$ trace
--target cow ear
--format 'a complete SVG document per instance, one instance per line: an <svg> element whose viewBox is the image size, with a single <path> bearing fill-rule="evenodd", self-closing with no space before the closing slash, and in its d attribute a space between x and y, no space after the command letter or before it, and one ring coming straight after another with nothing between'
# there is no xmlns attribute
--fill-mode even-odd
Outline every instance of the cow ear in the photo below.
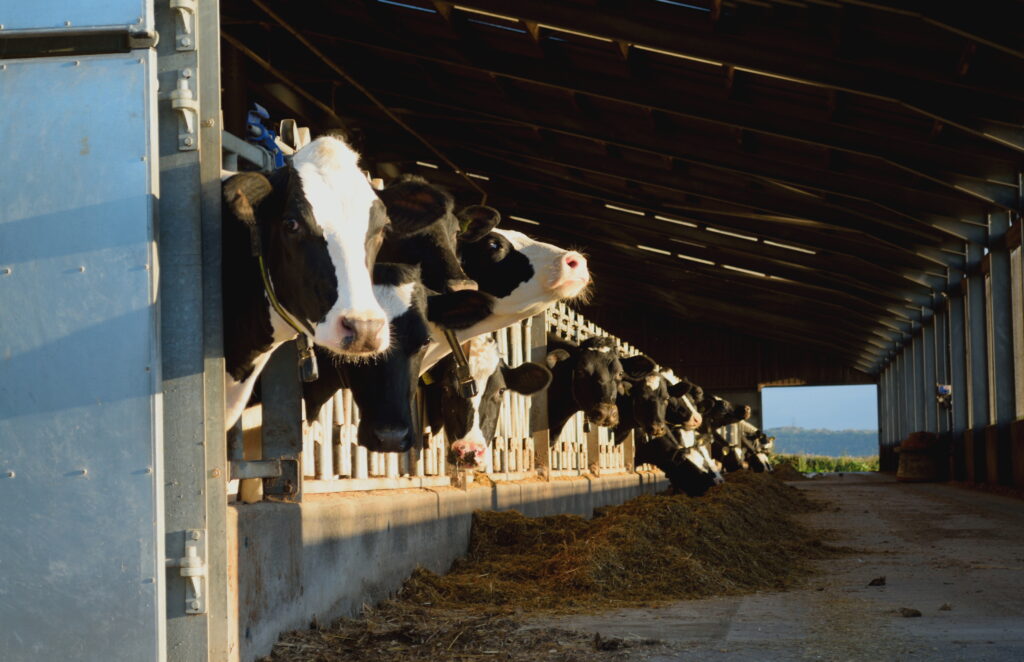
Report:
<svg viewBox="0 0 1024 662"><path fill-rule="evenodd" d="M376 194L384 204L393 228L400 235L414 234L451 212L454 202L449 193L419 177L400 177Z"/></svg>
<svg viewBox="0 0 1024 662"><path fill-rule="evenodd" d="M548 353L546 357L546 361L548 368L554 368L559 362L567 360L570 358L569 352L564 349L555 349Z"/></svg>
<svg viewBox="0 0 1024 662"><path fill-rule="evenodd" d="M464 290L441 294L432 294L427 297L427 320L443 327L456 330L468 328L488 317L492 313L495 300L491 295L474 290Z"/></svg>
<svg viewBox="0 0 1024 662"><path fill-rule="evenodd" d="M480 240L500 223L500 213L492 207L481 205L472 205L460 210L457 214L460 224L459 240L468 243L472 243Z"/></svg>
<svg viewBox="0 0 1024 662"><path fill-rule="evenodd" d="M684 381L668 386L669 395L672 397L680 398L688 394L692 388L692 384Z"/></svg>
<svg viewBox="0 0 1024 662"><path fill-rule="evenodd" d="M641 379L654 373L657 369L656 363L651 359L644 355L629 357L619 359L627 376L632 379Z"/></svg>
<svg viewBox="0 0 1024 662"><path fill-rule="evenodd" d="M265 175L255 172L246 172L233 175L222 183L222 196L225 204L234 216L248 225L254 225L256 221L255 209L273 192L273 187L270 181Z"/></svg>
<svg viewBox="0 0 1024 662"><path fill-rule="evenodd" d="M531 395L545 389L550 385L552 378L550 370L540 364L532 362L526 362L513 369L502 363L501 368L507 387L524 395Z"/></svg>

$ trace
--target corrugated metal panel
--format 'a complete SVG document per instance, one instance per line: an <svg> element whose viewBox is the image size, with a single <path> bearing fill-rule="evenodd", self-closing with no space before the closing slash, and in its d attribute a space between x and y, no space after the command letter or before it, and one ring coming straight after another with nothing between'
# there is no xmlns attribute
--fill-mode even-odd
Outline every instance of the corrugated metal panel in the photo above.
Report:
<svg viewBox="0 0 1024 662"><path fill-rule="evenodd" d="M9 120L0 129L0 297L0 520L0 655L5 661L94 660L136 662L161 659L164 574L158 343L154 251L154 172L155 62L151 51L127 55L9 61L0 73L0 97Z"/></svg>

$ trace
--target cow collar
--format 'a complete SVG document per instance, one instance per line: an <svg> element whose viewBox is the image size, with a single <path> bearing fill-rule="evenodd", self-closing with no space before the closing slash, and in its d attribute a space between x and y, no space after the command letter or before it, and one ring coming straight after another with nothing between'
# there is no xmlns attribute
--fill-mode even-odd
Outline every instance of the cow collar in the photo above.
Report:
<svg viewBox="0 0 1024 662"><path fill-rule="evenodd" d="M311 382L318 379L318 368L310 337L313 331L307 324L305 329L286 311L277 298L265 264L259 232L259 227L254 223L249 225L252 254L257 260L264 291L272 307L284 321L296 331L298 335L296 339L300 377L303 382Z"/></svg>

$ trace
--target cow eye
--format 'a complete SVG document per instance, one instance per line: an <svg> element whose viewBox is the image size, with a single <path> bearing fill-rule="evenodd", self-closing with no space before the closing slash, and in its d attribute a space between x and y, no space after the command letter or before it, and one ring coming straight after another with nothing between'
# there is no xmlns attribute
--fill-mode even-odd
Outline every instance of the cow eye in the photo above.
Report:
<svg viewBox="0 0 1024 662"><path fill-rule="evenodd" d="M286 232L290 234L294 234L298 232L301 228L300 223L295 218L289 218L284 221L283 225Z"/></svg>
<svg viewBox="0 0 1024 662"><path fill-rule="evenodd" d="M489 238L486 245L489 250L494 251L498 250L500 247L500 242L494 238Z"/></svg>

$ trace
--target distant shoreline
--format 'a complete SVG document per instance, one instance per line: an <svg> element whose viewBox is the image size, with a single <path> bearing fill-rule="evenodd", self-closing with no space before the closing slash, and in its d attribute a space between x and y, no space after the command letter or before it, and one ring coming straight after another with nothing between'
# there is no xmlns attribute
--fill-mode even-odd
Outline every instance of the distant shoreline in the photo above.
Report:
<svg viewBox="0 0 1024 662"><path fill-rule="evenodd" d="M776 437L774 452L780 454L805 454L835 457L858 457L878 455L878 430L843 430L811 429L789 426L764 429L767 435Z"/></svg>

